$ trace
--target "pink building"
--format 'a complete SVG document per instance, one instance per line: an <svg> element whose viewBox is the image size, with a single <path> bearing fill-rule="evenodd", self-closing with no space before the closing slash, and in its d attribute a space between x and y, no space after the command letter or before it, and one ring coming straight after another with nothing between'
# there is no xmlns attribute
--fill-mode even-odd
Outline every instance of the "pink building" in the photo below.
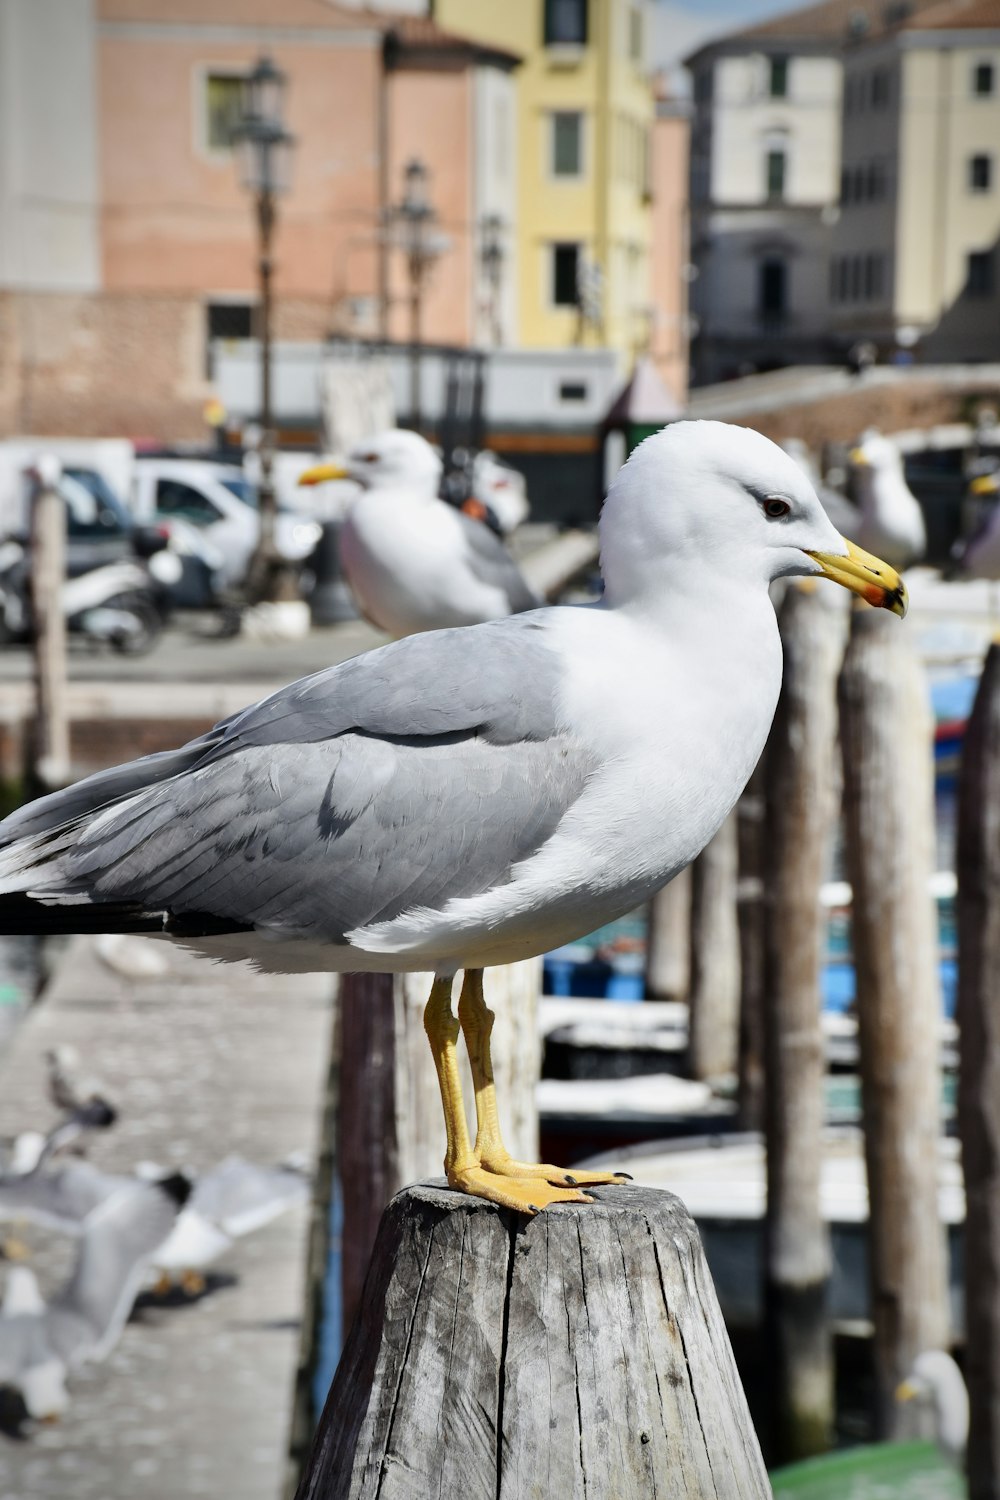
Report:
<svg viewBox="0 0 1000 1500"><path fill-rule="evenodd" d="M39 0L37 5L0 10L0 48L30 68L36 52L47 49L47 107L0 84L0 131L10 144L11 170L0 173L0 430L182 438L205 436L203 408L210 395L209 339L251 335L256 297L256 229L251 198L239 185L229 137L242 78L265 52L288 77L286 125L296 137L291 189L281 200L276 248L276 336L317 340L331 333L407 337L405 258L385 237L386 210L402 193L404 164L418 156L429 170L431 195L447 244L430 276L424 300L423 337L462 345L480 337L484 291L480 227L495 194L509 223L512 187L476 170L505 116L496 106L511 89L516 57L444 33L429 20L341 8L321 0L60 0Z"/></svg>

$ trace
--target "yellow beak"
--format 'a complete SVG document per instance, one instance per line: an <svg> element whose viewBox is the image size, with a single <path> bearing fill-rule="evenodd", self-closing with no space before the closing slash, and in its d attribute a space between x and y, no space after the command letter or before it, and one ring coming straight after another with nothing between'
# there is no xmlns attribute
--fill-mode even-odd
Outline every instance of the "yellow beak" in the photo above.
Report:
<svg viewBox="0 0 1000 1500"><path fill-rule="evenodd" d="M848 455L850 463L856 466L866 466L868 461L862 447L858 446L850 450Z"/></svg>
<svg viewBox="0 0 1000 1500"><path fill-rule="evenodd" d="M969 486L969 493L979 496L994 495L1000 492L1000 473L991 473L978 476L972 480Z"/></svg>
<svg viewBox="0 0 1000 1500"><path fill-rule="evenodd" d="M881 560L866 552L851 541L845 541L849 553L846 557L828 553L812 552L806 554L819 564L822 575L858 594L873 606L888 609L902 618L907 613L908 599L905 585L897 572Z"/></svg>
<svg viewBox="0 0 1000 1500"><path fill-rule="evenodd" d="M895 1400L902 1402L912 1400L920 1393L917 1386L909 1380L905 1380L898 1385L895 1391Z"/></svg>
<svg viewBox="0 0 1000 1500"><path fill-rule="evenodd" d="M299 477L297 482L299 486L311 486L331 480L349 478L348 470L341 464L335 463L322 463L305 470Z"/></svg>

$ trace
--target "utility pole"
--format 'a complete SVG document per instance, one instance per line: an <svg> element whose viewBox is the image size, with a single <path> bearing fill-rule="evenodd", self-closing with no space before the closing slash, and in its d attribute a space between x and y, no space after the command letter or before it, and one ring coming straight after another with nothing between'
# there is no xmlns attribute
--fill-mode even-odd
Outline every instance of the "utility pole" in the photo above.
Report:
<svg viewBox="0 0 1000 1500"><path fill-rule="evenodd" d="M65 505L58 488L62 468L57 459L49 455L38 460L31 516L31 595L35 696L35 712L31 770L36 783L44 792L64 787L69 779L69 736L67 698L66 627L61 594L65 577Z"/></svg>

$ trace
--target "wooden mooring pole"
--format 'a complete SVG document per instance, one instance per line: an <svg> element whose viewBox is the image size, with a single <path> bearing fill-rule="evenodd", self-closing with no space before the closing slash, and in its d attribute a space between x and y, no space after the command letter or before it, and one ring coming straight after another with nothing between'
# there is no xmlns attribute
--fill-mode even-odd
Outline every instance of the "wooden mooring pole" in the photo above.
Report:
<svg viewBox="0 0 1000 1500"><path fill-rule="evenodd" d="M834 1414L833 1352L827 1306L831 1246L820 1200L825 1064L821 1019L821 884L835 816L835 766L837 731L837 680L844 649L844 615L823 590L789 588L779 614L784 656L783 686L769 740L766 761L764 1007L766 1095L767 1195L765 1302L772 1352L774 1456L783 1463L824 1451L830 1444Z"/></svg>
<svg viewBox="0 0 1000 1500"><path fill-rule="evenodd" d="M650 904L647 946L645 992L648 999L686 1002L689 993L690 971L691 872L687 866L665 887L656 894Z"/></svg>
<svg viewBox="0 0 1000 1500"><path fill-rule="evenodd" d="M737 901L740 976L737 1104L740 1127L744 1130L762 1130L764 1122L765 1077L764 1046L764 880L765 752L737 805L738 868Z"/></svg>
<svg viewBox="0 0 1000 1500"><path fill-rule="evenodd" d="M445 1145L444 1124L437 1081L423 1026L423 1014L433 976L417 973L404 975L348 974L341 980L339 1013L340 1051L336 1152L343 1205L342 1260L343 1327L349 1327L357 1308L382 1212L392 1196L407 1184L441 1171ZM484 977L485 998L498 1017L492 1036L492 1054L506 1145L521 1160L538 1159L538 1119L534 1093L540 1070L537 1006L541 985L540 959L487 970ZM468 1117L475 1120L472 1087L461 1045Z"/></svg>
<svg viewBox="0 0 1000 1500"><path fill-rule="evenodd" d="M957 860L960 1065L958 1107L966 1197L965 1241L966 1375L971 1405L967 1465L970 1500L997 1500L1000 1495L1000 645L992 645L987 656L973 710L965 733L960 780Z"/></svg>
<svg viewBox="0 0 1000 1500"><path fill-rule="evenodd" d="M737 910L738 853L736 816L733 812L691 867L691 962L688 1066L692 1078L707 1079L736 1074L738 1057L740 961Z"/></svg>
<svg viewBox="0 0 1000 1500"><path fill-rule="evenodd" d="M938 1207L940 1108L939 1032L941 1013L936 908L929 889L934 846L932 725L926 683L905 629L890 614L859 608L852 616L851 636L840 681L845 836L848 872L853 889L852 925L857 987L858 1037L869 1200L869 1261L874 1340L876 1426L882 1437L906 1432L907 1407L894 1401L894 1391L922 1350L947 1347L949 1332L945 1238Z"/></svg>
<svg viewBox="0 0 1000 1500"><path fill-rule="evenodd" d="M550 1209L528 1221L481 1201L425 1183L399 1194L383 1218L363 1299L321 1419L298 1500L654 1500L768 1500L771 1492L696 1229L680 1201L665 1193L631 1187L597 1188L594 1206Z"/></svg>
<svg viewBox="0 0 1000 1500"><path fill-rule="evenodd" d="M69 728L67 698L66 624L62 603L62 591L65 578L65 504L58 490L61 471L59 461L48 454L39 460L31 513L31 601L35 695L35 712L32 739L30 776L38 791L50 791L63 787L69 780Z"/></svg>

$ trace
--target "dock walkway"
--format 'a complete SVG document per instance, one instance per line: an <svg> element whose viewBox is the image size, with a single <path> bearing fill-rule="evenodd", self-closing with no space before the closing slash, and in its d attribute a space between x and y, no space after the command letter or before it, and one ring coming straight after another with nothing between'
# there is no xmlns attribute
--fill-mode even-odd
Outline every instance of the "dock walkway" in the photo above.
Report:
<svg viewBox="0 0 1000 1500"><path fill-rule="evenodd" d="M327 976L264 977L241 965L218 966L151 939L137 940L168 965L159 977L127 978L101 961L91 939L73 940L51 985L8 1044L0 1068L0 1134L50 1126L56 1115L46 1098L44 1054L53 1045L72 1043L87 1074L98 1075L121 1116L112 1130L93 1136L88 1156L100 1168L125 1171L144 1159L201 1170L233 1151L267 1164L300 1150L315 1169L329 1074L332 979ZM73 1376L70 1408L59 1424L39 1427L23 1442L0 1434L0 1500L109 1500L239 1496L241 1500L280 1500L286 1490L292 1410L300 1359L310 1210L302 1206L238 1242L216 1266L208 1294L186 1302L176 1294L160 1304L145 1297L109 1358ZM47 1293L67 1275L74 1243L48 1230L16 1230L38 1251L35 1268Z"/></svg>

